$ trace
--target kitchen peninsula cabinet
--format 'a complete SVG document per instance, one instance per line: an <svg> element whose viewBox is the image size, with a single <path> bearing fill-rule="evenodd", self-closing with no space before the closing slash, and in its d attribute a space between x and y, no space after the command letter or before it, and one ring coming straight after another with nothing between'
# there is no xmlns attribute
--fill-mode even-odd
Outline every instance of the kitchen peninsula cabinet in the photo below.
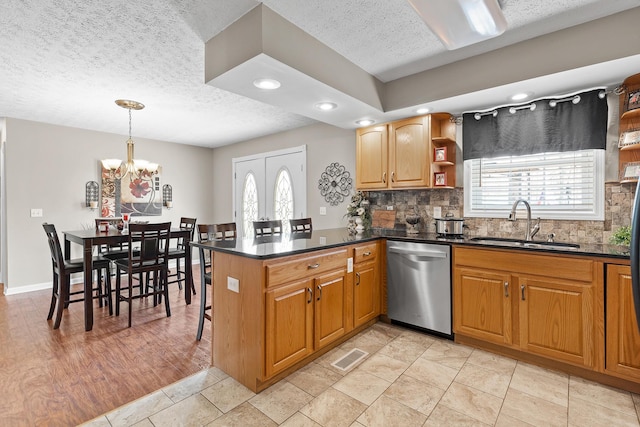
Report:
<svg viewBox="0 0 640 427"><path fill-rule="evenodd" d="M437 113L359 129L356 133L356 187L360 190L374 190L420 188L428 188L434 186L434 172L443 173L446 178L446 187L455 187L455 124L450 121L451 115L447 113ZM434 148L439 148L442 158L435 156Z"/></svg>
<svg viewBox="0 0 640 427"><path fill-rule="evenodd" d="M605 372L618 377L634 381L640 381L640 335L636 321L631 282L631 270L629 265L623 265L607 264L606 296L606 355Z"/></svg>
<svg viewBox="0 0 640 427"><path fill-rule="evenodd" d="M457 337L466 336L494 343L528 353L590 369L597 369L599 354L596 349L600 340L597 327L598 311L597 296L603 285L598 270L602 272L602 264L590 259L573 257L532 254L522 252L465 248L457 247L454 251L454 331Z"/></svg>
<svg viewBox="0 0 640 427"><path fill-rule="evenodd" d="M222 241L192 245L213 250L212 363L217 367L253 391L258 392L376 322L380 311L380 276L378 256L378 237L364 238L349 236L346 230L314 230L309 239L289 239L284 236L281 242L256 244L249 240L234 242L232 248Z"/></svg>

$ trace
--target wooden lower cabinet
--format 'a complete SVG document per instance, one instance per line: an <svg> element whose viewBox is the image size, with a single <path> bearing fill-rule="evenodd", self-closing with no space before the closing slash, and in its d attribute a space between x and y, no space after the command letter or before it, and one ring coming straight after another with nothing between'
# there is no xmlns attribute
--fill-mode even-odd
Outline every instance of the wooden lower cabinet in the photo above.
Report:
<svg viewBox="0 0 640 427"><path fill-rule="evenodd" d="M354 306L354 327L357 327L380 315L380 305L378 272L377 261L369 261L361 263L355 265L354 270L355 277L354 282Z"/></svg>
<svg viewBox="0 0 640 427"><path fill-rule="evenodd" d="M325 275L314 280L315 286L314 292L315 306L314 314L315 320L315 349L319 349L345 335L347 328L346 309L345 305L346 297L346 269Z"/></svg>
<svg viewBox="0 0 640 427"><path fill-rule="evenodd" d="M596 263L588 259L531 254L523 252L456 248L454 252L454 333L471 337L590 369L597 369L597 365L596 288L603 283L596 273Z"/></svg>
<svg viewBox="0 0 640 427"><path fill-rule="evenodd" d="M640 335L636 321L631 282L631 271L629 265L621 265L607 264L606 298L606 353L605 372L615 376L636 381L640 381Z"/></svg>
<svg viewBox="0 0 640 427"><path fill-rule="evenodd" d="M266 291L266 375L270 376L283 369L303 359L313 352L314 343L313 336L314 325L313 314L313 279L308 279Z"/></svg>
<svg viewBox="0 0 640 427"><path fill-rule="evenodd" d="M511 303L509 284L511 278L509 273L494 271L489 271L473 268L460 267L455 269L454 280L454 332L463 334L498 344L512 344L512 326Z"/></svg>

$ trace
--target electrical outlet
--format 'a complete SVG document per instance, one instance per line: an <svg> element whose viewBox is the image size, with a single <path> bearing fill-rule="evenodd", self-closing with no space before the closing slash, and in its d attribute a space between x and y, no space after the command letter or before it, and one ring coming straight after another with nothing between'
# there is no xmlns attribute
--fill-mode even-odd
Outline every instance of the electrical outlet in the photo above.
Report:
<svg viewBox="0 0 640 427"><path fill-rule="evenodd" d="M434 207L433 211L434 213L434 218L441 218L442 216L442 211L441 207L437 206L439 207Z"/></svg>
<svg viewBox="0 0 640 427"><path fill-rule="evenodd" d="M386 208L387 211L393 211L394 209L393 205L387 205Z"/></svg>
<svg viewBox="0 0 640 427"><path fill-rule="evenodd" d="M349 273L353 272L353 258L351 257L347 259L347 273Z"/></svg>
<svg viewBox="0 0 640 427"><path fill-rule="evenodd" d="M232 291L238 293L239 293L239 280L235 278L228 276L227 279L227 288Z"/></svg>
<svg viewBox="0 0 640 427"><path fill-rule="evenodd" d="M325 215L327 214L327 210L326 207L320 207L319 212L320 215Z"/></svg>
<svg viewBox="0 0 640 427"><path fill-rule="evenodd" d="M43 210L40 208L32 208L30 211L30 217L42 217L43 215Z"/></svg>

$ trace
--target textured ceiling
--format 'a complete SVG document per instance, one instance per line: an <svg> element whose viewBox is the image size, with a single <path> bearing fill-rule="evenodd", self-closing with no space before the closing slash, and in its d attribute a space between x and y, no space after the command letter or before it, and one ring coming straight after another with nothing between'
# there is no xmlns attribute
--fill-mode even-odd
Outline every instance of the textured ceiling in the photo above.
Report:
<svg viewBox="0 0 640 427"><path fill-rule="evenodd" d="M133 115L133 136L213 147L299 127L316 121L274 106L204 84L204 44L260 3L252 0L155 0L151 1L109 0L3 0L0 5L0 116L123 134L128 132L127 112L113 104L116 98L136 99L148 107ZM638 0L505 0L501 2L509 27L503 36L481 44L448 52L423 23L405 0L266 0L265 5L381 81L387 82L563 28L585 22L639 5Z"/></svg>

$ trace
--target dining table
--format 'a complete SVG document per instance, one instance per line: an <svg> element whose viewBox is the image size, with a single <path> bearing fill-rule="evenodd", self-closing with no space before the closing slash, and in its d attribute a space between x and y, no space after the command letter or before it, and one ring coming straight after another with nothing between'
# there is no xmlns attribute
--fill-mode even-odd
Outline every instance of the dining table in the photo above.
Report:
<svg viewBox="0 0 640 427"><path fill-rule="evenodd" d="M115 245L128 242L129 237L127 231L123 232L115 227L110 227L108 231L100 231L96 228L72 231L64 231L64 255L67 260L71 258L71 243L75 243L81 245L83 249L84 297L85 331L90 331L93 327L93 305L92 292L93 270L93 247L103 245ZM171 228L170 233L170 238L184 238L186 241L190 241L192 236L192 230L181 228ZM184 244L185 256L185 265L190 267L192 263L191 250L191 246ZM193 283L192 268L185 268L185 275L186 284ZM191 304L191 285L184 286L186 304Z"/></svg>

